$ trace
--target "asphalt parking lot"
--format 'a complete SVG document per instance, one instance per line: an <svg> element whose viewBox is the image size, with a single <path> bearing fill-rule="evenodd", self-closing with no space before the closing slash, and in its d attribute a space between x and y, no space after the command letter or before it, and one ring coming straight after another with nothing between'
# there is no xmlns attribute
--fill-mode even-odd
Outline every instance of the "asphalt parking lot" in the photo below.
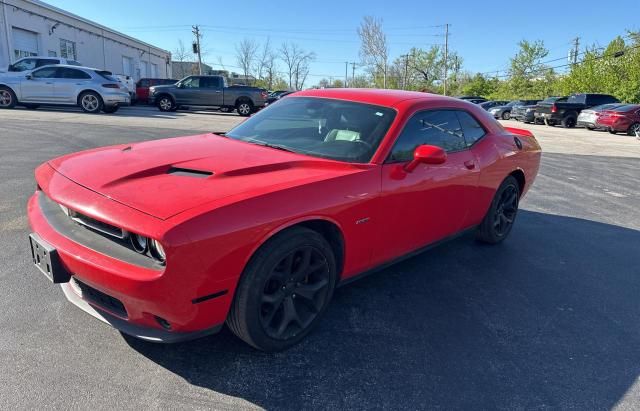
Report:
<svg viewBox="0 0 640 411"><path fill-rule="evenodd" d="M2 409L129 409L238 408L297 409L463 409L639 409L640 397L640 141L628 136L503 122L508 126L532 128L545 150L537 182L525 200L510 239L500 246L480 246L467 235L338 290L321 326L301 344L282 354L265 354L254 351L225 329L218 335L178 345L156 345L125 337L75 308L33 267L28 249L25 204L34 189L33 170L38 164L61 154L109 144L225 130L242 119L236 115L213 112L163 113L148 107L132 107L111 115L87 115L77 111L41 110L0 110L0 290L0 403Z"/></svg>

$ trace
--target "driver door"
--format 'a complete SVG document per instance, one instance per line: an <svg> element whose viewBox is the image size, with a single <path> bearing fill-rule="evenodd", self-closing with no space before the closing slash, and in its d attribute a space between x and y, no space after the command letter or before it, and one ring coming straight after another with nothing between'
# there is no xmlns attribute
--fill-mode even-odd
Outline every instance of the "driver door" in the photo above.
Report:
<svg viewBox="0 0 640 411"><path fill-rule="evenodd" d="M476 159L465 140L456 110L426 110L415 114L409 119L397 140L388 159L382 168L381 196L383 207L387 214L387 220L381 226L380 250L374 254L375 264L388 261L443 239L456 233L464 227L479 180L479 167ZM447 151L447 159L443 164L435 165L421 164L411 172L405 172L404 167L413 157L413 153L418 145L437 145Z"/></svg>
<svg viewBox="0 0 640 411"><path fill-rule="evenodd" d="M27 74L21 81L20 86L21 95L20 100L22 102L47 103L51 103L55 102L55 93L54 86L57 69L56 67L45 67L33 71L29 74L30 78L27 78Z"/></svg>

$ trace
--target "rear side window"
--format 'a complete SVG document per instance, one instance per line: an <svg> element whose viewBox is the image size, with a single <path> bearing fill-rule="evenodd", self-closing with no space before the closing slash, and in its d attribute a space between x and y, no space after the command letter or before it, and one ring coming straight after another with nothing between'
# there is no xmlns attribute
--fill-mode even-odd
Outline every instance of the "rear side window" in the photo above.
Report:
<svg viewBox="0 0 640 411"><path fill-rule="evenodd" d="M203 88L220 88L220 79L216 77L204 77L200 79L200 87Z"/></svg>
<svg viewBox="0 0 640 411"><path fill-rule="evenodd" d="M393 147L389 160L391 162L397 162L410 161L416 148L421 145L432 145L440 147L449 152L462 150L466 148L466 143L456 111L452 110L431 110L418 113L411 117L404 128Z"/></svg>
<svg viewBox="0 0 640 411"><path fill-rule="evenodd" d="M61 78L70 79L91 79L90 75L80 70L68 68L60 68L57 77Z"/></svg>
<svg viewBox="0 0 640 411"><path fill-rule="evenodd" d="M101 77L109 81L115 82L119 82L118 81L115 77L113 77L111 72L107 71L95 71L95 73L99 75Z"/></svg>
<svg viewBox="0 0 640 411"><path fill-rule="evenodd" d="M474 117L468 113L464 111L457 111L457 113L460 124L464 137L467 146L470 146L483 137L486 133L486 131Z"/></svg>

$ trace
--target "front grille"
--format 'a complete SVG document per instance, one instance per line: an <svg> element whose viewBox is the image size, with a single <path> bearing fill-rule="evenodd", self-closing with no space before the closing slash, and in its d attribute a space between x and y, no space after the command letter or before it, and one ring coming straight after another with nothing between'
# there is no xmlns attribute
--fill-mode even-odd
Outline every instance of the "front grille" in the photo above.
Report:
<svg viewBox="0 0 640 411"><path fill-rule="evenodd" d="M108 295L82 282L73 276L71 280L73 287L80 296L85 300L119 317L127 318L127 312L122 302L114 297Z"/></svg>

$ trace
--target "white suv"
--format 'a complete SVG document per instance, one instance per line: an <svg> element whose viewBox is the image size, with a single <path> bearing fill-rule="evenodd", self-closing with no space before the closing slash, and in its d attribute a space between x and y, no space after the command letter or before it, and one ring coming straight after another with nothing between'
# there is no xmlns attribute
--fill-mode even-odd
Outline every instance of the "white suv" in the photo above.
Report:
<svg viewBox="0 0 640 411"><path fill-rule="evenodd" d="M32 56L30 57L25 57L18 60L14 63L8 66L6 71L11 72L21 72L31 70L47 65L60 64L76 66L82 66L79 62L63 58L53 57L46 57Z"/></svg>

